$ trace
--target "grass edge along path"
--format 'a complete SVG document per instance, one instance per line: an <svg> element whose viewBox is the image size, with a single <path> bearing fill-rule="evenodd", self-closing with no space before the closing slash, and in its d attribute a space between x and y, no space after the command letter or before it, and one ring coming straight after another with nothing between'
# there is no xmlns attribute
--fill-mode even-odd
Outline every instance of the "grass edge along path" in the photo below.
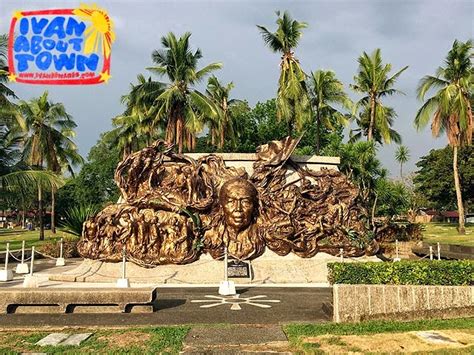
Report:
<svg viewBox="0 0 474 355"><path fill-rule="evenodd" d="M29 231L23 230L18 228L12 230L4 229L0 229L0 252L6 251L6 242L10 243L10 250L17 250L21 249L22 241L25 240L25 248L30 249L33 245L36 248L45 244L52 243L58 243L62 237L66 240L79 240L79 237L68 233L60 229L58 229L56 234L54 234L49 230L45 230L45 240L40 242L39 237L39 230Z"/></svg>
<svg viewBox="0 0 474 355"><path fill-rule="evenodd" d="M309 324L288 324L282 327L292 348L302 351L318 352L318 348L313 348L313 344L303 342L304 338L325 335L332 335L336 336L347 335L364 335L390 333L433 330L462 329L474 329L474 318L461 318L457 319L439 319L419 320L406 322L400 321L369 321L357 323L331 323Z"/></svg>
<svg viewBox="0 0 474 355"><path fill-rule="evenodd" d="M173 354L177 354L182 350L185 337L191 328L190 326L159 326L155 327L138 327L115 329L73 329L65 328L60 330L36 331L13 330L5 334L0 335L1 344L0 349L0 354L16 354L28 352L32 352L54 354L81 354L85 353L116 354L153 354L158 353ZM34 344L47 335L54 332L58 332L70 334L82 333L90 332L94 333L90 338L86 340L79 346L39 346Z"/></svg>
<svg viewBox="0 0 474 355"><path fill-rule="evenodd" d="M94 353L111 353L116 354L137 353L159 353L178 354L183 348L185 339L193 324L181 326L158 326L102 329L92 328L64 328L56 330L14 330L0 333L0 353L15 354L25 352L64 353L71 354ZM299 352L303 351L317 353L318 349L309 344L304 343L303 338L312 336L333 335L332 340L337 346L338 336L343 335L361 335L405 332L426 330L469 329L474 329L474 318L460 318L462 319L438 320L422 320L406 322L396 321L372 321L357 323L286 324L282 326L292 348ZM55 347L47 346L43 348L34 344L48 334L53 332L73 333L86 332L94 332L93 336L78 346L59 346ZM217 327L226 326L226 324L209 324L210 327Z"/></svg>

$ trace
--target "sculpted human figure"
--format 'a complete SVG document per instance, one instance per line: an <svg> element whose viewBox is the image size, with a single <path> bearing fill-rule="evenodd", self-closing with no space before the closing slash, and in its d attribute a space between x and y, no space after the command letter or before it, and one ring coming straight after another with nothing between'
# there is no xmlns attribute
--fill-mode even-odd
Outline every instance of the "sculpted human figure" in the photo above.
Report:
<svg viewBox="0 0 474 355"><path fill-rule="evenodd" d="M261 255L264 250L264 242L260 234L259 228L257 220L258 214L258 193L255 187L248 180L240 178L233 178L224 183L219 192L219 203L223 215L223 219L216 228L211 232L213 239L221 241L223 245L227 247L229 255L239 259L249 259Z"/></svg>
<svg viewBox="0 0 474 355"><path fill-rule="evenodd" d="M171 145L158 141L147 147L126 157L118 166L115 173L115 180L121 191L120 202L108 206L84 223L83 237L77 246L81 255L88 258L115 261L122 260L122 247L126 246L131 261L146 267L172 263L183 264L195 261L203 253L208 253L215 259L222 259L226 247L230 257L242 260L255 258L263 254L266 247L280 256L292 252L301 257L311 257L321 250L337 256L341 247L346 255L357 256L366 252L370 239L366 229L367 212L358 199L359 191L345 176L336 170L326 169L314 171L292 160L291 155L300 140L288 137L280 141L272 141L257 148L252 176L243 168L227 167L222 157L209 155L196 159L173 153ZM375 249L369 245L371 253Z"/></svg>
<svg viewBox="0 0 474 355"><path fill-rule="evenodd" d="M235 178L225 182L220 191L219 198L220 205L223 208L226 225L228 229L231 233L237 233L247 228L252 221L258 202L258 193L254 186L245 179Z"/></svg>

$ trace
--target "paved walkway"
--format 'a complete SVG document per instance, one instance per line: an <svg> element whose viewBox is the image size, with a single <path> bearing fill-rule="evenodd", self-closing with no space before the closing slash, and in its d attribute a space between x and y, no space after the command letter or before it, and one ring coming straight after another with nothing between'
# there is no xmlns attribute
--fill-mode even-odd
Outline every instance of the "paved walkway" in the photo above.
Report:
<svg viewBox="0 0 474 355"><path fill-rule="evenodd" d="M332 320L332 288L324 285L309 284L280 287L276 285L237 285L238 296L219 296L217 285L194 286L176 285L159 285L150 283L149 286L156 286L158 295L154 305L155 312L142 314L122 314L118 313L102 314L0 314L0 329L37 328L45 329L63 328L126 327L133 326L194 324L184 342L183 354L245 354L251 353L286 354L291 353L287 338L280 325L292 322L326 322ZM111 283L57 282L48 280L48 274L72 270L80 264L81 260L69 260L66 267L55 268L53 260L42 260L35 263L35 275L39 278L41 288L68 287L73 293L76 288L93 287L110 287ZM23 275L15 275L15 281L0 283L0 288L21 287ZM131 284L136 288L145 284Z"/></svg>
<svg viewBox="0 0 474 355"><path fill-rule="evenodd" d="M183 354L242 354L246 353L273 354L278 353L287 354L291 353L286 336L281 327L276 325L226 325L222 326L208 326L204 327L200 326L193 327L184 341Z"/></svg>
<svg viewBox="0 0 474 355"><path fill-rule="evenodd" d="M190 324L215 324L219 323L238 324L279 324L291 322L313 322L330 321L332 317L332 288L313 288L303 287L299 288L255 287L237 288L238 298L218 296L217 288L157 288L158 295L155 304L156 312L145 314L52 314L14 314L0 315L0 327L51 326L76 326L80 327L95 326L155 325Z"/></svg>
<svg viewBox="0 0 474 355"><path fill-rule="evenodd" d="M306 284L281 287L274 285L237 285L238 297L225 297L218 295L218 285L189 286L181 285L158 285L152 283L148 286L157 286L157 297L154 307L156 312L141 314L122 314L118 313L102 314L0 314L0 329L37 328L45 329L64 328L125 327L132 326L194 324L184 342L183 354L246 354L251 353L286 354L291 353L287 339L281 325L292 322L326 322L332 320L332 288L322 284ZM68 287L73 293L76 288L93 287L111 287L111 283L57 282L48 280L48 275L55 272L61 273L76 269L82 260L67 260L66 267L55 267L54 260L44 259L35 262L35 274L38 278L41 288ZM15 281L0 283L0 288L22 287L23 275L15 275ZM132 284L133 287L142 287L146 284Z"/></svg>

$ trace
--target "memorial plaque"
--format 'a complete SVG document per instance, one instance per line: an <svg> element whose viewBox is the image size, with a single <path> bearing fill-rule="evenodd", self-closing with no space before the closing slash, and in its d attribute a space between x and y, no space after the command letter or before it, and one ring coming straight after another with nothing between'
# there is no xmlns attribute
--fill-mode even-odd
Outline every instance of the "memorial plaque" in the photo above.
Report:
<svg viewBox="0 0 474 355"><path fill-rule="evenodd" d="M250 278L250 267L249 263L243 261L231 260L232 261L228 262L227 267L228 277L235 278Z"/></svg>

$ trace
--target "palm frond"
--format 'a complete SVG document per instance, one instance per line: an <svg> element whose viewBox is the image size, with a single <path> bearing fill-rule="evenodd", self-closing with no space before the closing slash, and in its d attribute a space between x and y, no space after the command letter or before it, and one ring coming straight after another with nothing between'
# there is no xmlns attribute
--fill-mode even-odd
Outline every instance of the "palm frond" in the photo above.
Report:
<svg viewBox="0 0 474 355"><path fill-rule="evenodd" d="M10 173L0 176L0 190L13 190L18 187L25 186L29 186L33 185L35 186L40 185L46 188L54 187L57 189L64 184L64 180L55 174L47 171L33 170L24 170Z"/></svg>

